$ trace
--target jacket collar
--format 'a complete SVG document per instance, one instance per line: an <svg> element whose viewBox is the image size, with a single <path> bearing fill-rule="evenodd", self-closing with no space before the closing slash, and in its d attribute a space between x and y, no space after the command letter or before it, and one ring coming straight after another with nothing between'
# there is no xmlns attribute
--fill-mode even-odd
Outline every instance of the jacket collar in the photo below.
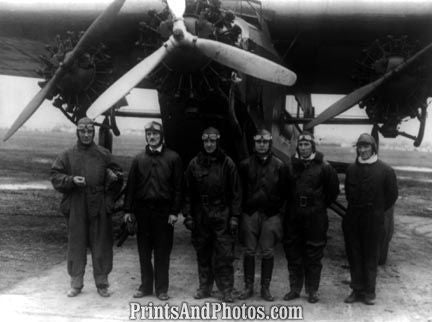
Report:
<svg viewBox="0 0 432 322"><path fill-rule="evenodd" d="M323 162L324 157L322 153L318 151L314 151L316 152L312 153L311 157L305 160L300 158L300 157L297 152L292 159L296 163L310 162L321 163Z"/></svg>

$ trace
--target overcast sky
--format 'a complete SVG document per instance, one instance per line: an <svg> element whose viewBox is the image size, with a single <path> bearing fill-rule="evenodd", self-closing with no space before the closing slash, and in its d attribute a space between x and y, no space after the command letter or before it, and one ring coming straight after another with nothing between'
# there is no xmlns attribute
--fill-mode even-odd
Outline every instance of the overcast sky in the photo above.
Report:
<svg viewBox="0 0 432 322"><path fill-rule="evenodd" d="M0 127L8 128L30 100L39 90L36 79L7 76L0 76ZM63 116L63 114L52 106L50 101L45 101L37 111L25 125L27 128L36 129L50 129L55 126L72 124ZM350 140L354 141L360 133L366 132L370 132L372 126L334 125L321 125L316 128L316 133L317 137L342 137L346 140ZM158 107L157 96L155 91L145 90L134 90L127 98L129 104L129 108L153 110ZM316 109L317 115L341 96L335 95L312 95L312 102ZM120 130L135 129L142 129L144 125L147 121L143 119L119 118L118 123ZM415 120L411 120L403 124L401 130L411 134L417 134L418 128L418 122ZM432 143L432 121L428 118L424 142ZM345 113L345 115L352 116L365 116L365 112L361 108L355 107ZM391 142L395 144L408 143L413 141L403 138L396 138L398 139L385 140L386 143Z"/></svg>

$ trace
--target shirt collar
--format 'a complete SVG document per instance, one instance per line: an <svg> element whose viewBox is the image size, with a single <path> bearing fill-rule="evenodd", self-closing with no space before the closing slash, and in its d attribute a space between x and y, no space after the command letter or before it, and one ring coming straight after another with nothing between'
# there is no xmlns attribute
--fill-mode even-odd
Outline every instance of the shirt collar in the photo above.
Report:
<svg viewBox="0 0 432 322"><path fill-rule="evenodd" d="M155 148L155 149L150 146L149 147L150 151L154 152L158 152L161 153L163 147L161 144L159 147Z"/></svg>

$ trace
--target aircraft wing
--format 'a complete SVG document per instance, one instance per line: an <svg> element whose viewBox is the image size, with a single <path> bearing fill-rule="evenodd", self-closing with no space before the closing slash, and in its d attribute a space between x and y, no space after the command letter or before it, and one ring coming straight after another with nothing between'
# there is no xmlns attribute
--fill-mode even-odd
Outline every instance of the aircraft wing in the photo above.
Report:
<svg viewBox="0 0 432 322"><path fill-rule="evenodd" d="M424 0L388 1L365 0L360 2L355 0L333 1L300 0L292 1L269 0L257 1L221 0L223 9L230 10L242 17L254 19L261 14L267 24L273 45L288 67L299 75L297 86L305 88L314 93L348 94L359 84L352 80L353 73L358 66L357 58L374 40L391 35L405 35L414 41L419 41L423 47L432 41L432 2ZM36 77L35 70L39 68L39 55L46 54L45 45L53 43L57 35L63 35L68 31L78 32L87 28L96 17L112 1L108 0L87 1L83 0L64 0L60 1L44 0L0 0L0 74ZM151 10L161 11L165 6L162 0L126 0L117 20L113 25L105 40L121 59L116 62L120 69L127 70L134 64L123 62L125 53L133 51L138 34L137 26L147 12Z"/></svg>
<svg viewBox="0 0 432 322"><path fill-rule="evenodd" d="M112 1L108 0L87 1L81 0L65 0L61 1L41 0L28 1L24 0L11 1L7 0L0 0L0 74L29 77L40 77L35 71L41 67L40 55L47 55L46 45L55 45L57 35L64 37L69 31L78 33L87 29L94 20ZM120 56L132 49L137 36L137 24L149 10L161 11L165 6L161 0L148 0L144 1L134 0L126 0L116 20L105 37L104 42L112 48L116 54ZM118 65L124 64L119 60Z"/></svg>
<svg viewBox="0 0 432 322"><path fill-rule="evenodd" d="M40 66L39 55L45 54L45 45L43 42L27 39L0 37L0 74L27 77L38 77L36 71Z"/></svg>

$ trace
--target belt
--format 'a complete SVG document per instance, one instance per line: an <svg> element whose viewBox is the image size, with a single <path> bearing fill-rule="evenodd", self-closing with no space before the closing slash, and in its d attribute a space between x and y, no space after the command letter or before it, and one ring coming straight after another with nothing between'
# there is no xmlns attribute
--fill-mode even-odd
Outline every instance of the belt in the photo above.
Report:
<svg viewBox="0 0 432 322"><path fill-rule="evenodd" d="M312 206L314 203L314 199L312 197L308 196L298 196L297 201L298 201L297 204L299 207L304 208Z"/></svg>
<svg viewBox="0 0 432 322"><path fill-rule="evenodd" d="M221 199L213 199L208 196L210 195L204 194L199 196L202 204L205 206L218 206L225 205L225 202Z"/></svg>
<svg viewBox="0 0 432 322"><path fill-rule="evenodd" d="M362 204L349 204L349 207L352 208L360 209L369 208L373 207L373 204L371 203L364 203Z"/></svg>

